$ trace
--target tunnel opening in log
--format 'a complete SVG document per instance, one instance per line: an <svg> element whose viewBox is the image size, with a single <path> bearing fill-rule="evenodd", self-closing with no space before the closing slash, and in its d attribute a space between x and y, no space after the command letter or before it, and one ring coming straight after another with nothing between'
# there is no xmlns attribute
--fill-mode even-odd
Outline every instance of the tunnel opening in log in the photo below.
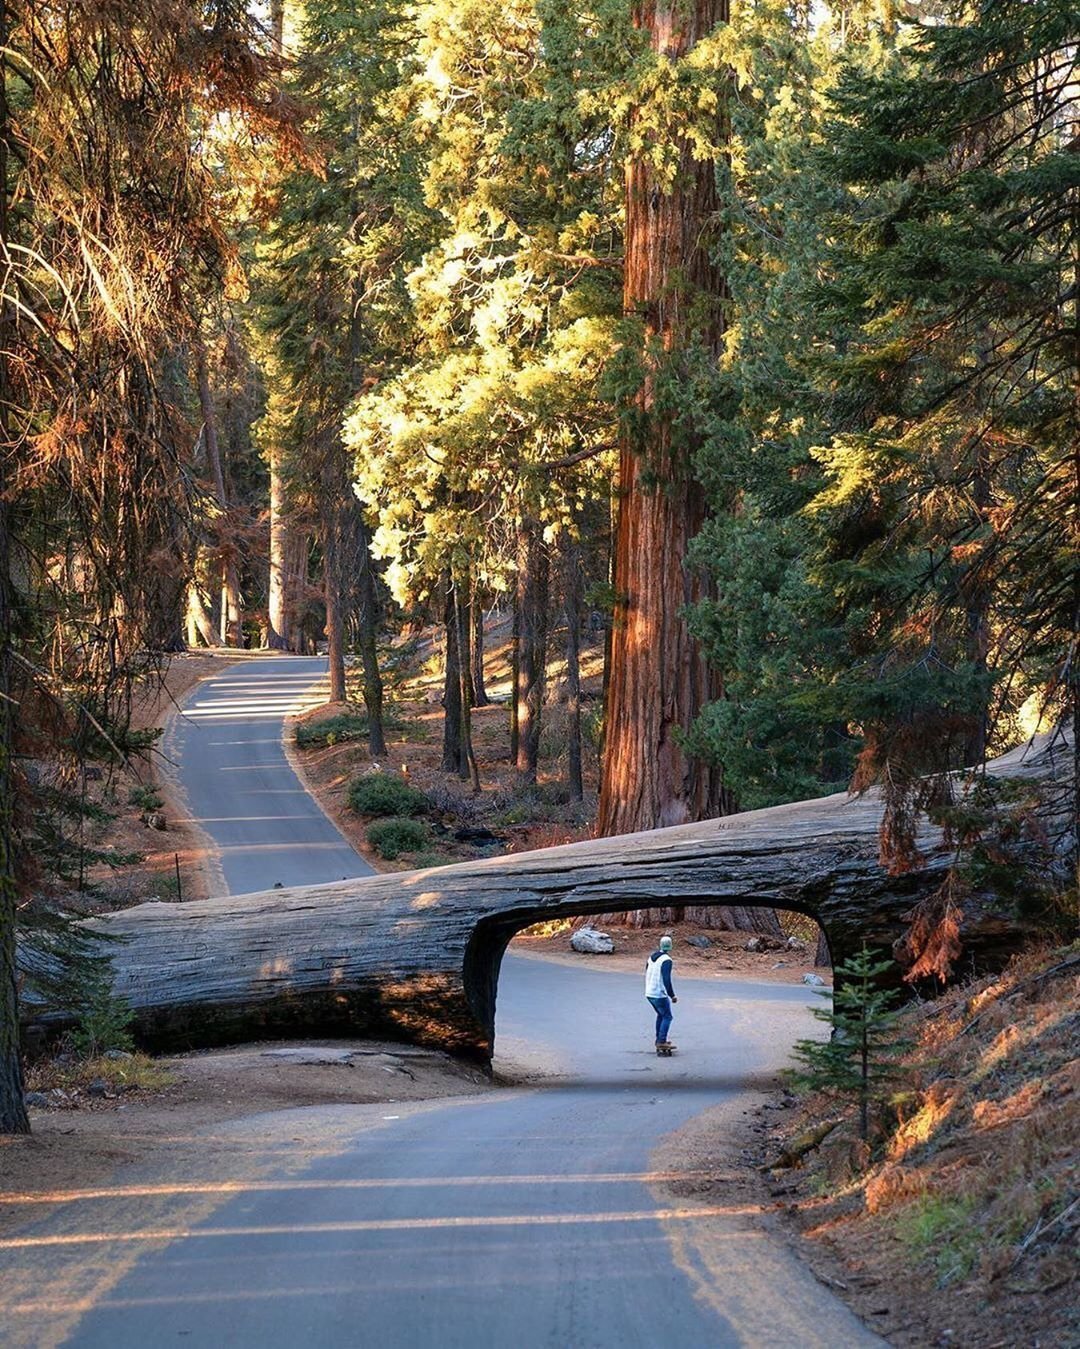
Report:
<svg viewBox="0 0 1080 1349"><path fill-rule="evenodd" d="M555 906L533 907L509 911L481 919L476 925L467 944L463 963L462 978L466 1000L481 1029L488 1048L488 1059L494 1056L496 1012L499 980L503 959L513 938L535 924L561 918L601 918L632 911L640 905L624 902L597 907L595 899L590 902L568 902ZM814 912L791 904L788 910L810 920L822 935L832 957L828 932ZM687 906L718 907L731 903L728 898L702 895L680 902ZM750 908L775 909L775 902L763 901L759 904L744 904Z"/></svg>

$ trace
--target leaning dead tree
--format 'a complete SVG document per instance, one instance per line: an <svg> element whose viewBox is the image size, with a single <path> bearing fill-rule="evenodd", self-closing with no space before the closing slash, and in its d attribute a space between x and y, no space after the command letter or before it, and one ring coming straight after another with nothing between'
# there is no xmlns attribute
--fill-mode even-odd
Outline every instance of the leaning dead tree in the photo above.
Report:
<svg viewBox="0 0 1080 1349"><path fill-rule="evenodd" d="M163 1047L196 1046L271 1035L376 1033L441 1047L483 1061L492 1056L498 965L512 935L537 920L688 903L778 907L808 914L822 925L836 961L867 945L888 950L901 946L913 908L938 890L955 859L955 849L929 824L919 834L922 865L897 877L877 862L881 797L872 791L857 797L842 794L671 828L435 869L175 905L147 904L93 922L119 940L114 957L115 990L131 1002L142 1042ZM1026 780L1039 801L1036 833L1065 880L1075 804L1072 745L1061 736L1044 738L989 765L990 778ZM965 896L961 929L965 960L983 968L1000 965L1031 931L993 895L971 890Z"/></svg>

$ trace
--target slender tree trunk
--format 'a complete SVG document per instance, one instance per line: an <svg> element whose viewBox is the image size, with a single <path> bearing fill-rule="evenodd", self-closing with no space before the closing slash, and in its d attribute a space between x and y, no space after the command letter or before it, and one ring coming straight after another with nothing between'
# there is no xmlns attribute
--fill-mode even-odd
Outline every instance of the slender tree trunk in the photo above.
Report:
<svg viewBox="0 0 1080 1349"><path fill-rule="evenodd" d="M197 384L204 429L205 444L217 501L223 520L227 521L229 508L215 411L211 394L205 348L201 340L195 342L195 359ZM242 647L242 613L239 580L239 571L234 540L223 540L224 557L220 623L221 645Z"/></svg>
<svg viewBox="0 0 1080 1349"><path fill-rule="evenodd" d="M307 608L306 599L301 609L300 602L308 587L308 564L310 548L310 537L307 530L301 530L292 525L287 530L288 537L285 554L286 560L286 602L288 606L286 621L288 632L287 648L298 654L307 652L309 635L306 620Z"/></svg>
<svg viewBox="0 0 1080 1349"><path fill-rule="evenodd" d="M446 773L459 773L462 760L462 726L461 679L457 625L453 588L450 578L447 574L443 579L444 591L444 628L446 645L444 679L444 729L441 768Z"/></svg>
<svg viewBox="0 0 1080 1349"><path fill-rule="evenodd" d="M187 645L194 648L197 644L196 635L201 638L206 647L211 648L216 646L218 638L212 619L199 590L197 581L193 580L188 584L186 617L187 623Z"/></svg>
<svg viewBox="0 0 1080 1349"><path fill-rule="evenodd" d="M285 513L286 507L285 483L282 473L282 452L280 448L272 446L269 452L270 487L268 618L267 646L274 650L286 650L289 643L288 605L288 532Z"/></svg>
<svg viewBox="0 0 1080 1349"><path fill-rule="evenodd" d="M521 561L521 535L519 530L518 541L518 559L519 567L513 605L511 641L511 684L509 737L510 741L510 762L516 765L520 742L520 722L518 697L521 665L521 595L522 586Z"/></svg>
<svg viewBox="0 0 1080 1349"><path fill-rule="evenodd" d="M459 776L464 780L471 780L474 793L479 794L481 789L477 762L472 741L471 707L472 703L472 675L469 659L459 659L461 723L461 734ZM467 578L458 577L453 584L453 594L458 652L466 654L470 652L470 606L467 599L470 589Z"/></svg>
<svg viewBox="0 0 1080 1349"><path fill-rule="evenodd" d="M717 774L685 752L682 739L703 706L718 693L697 643L690 637L683 609L699 597L700 581L685 565L689 544L703 522L704 493L694 479L686 426L674 434L671 413L656 403L658 379L676 377L679 353L692 345L718 357L723 333L723 280L713 260L718 203L715 162L697 157L689 142L680 141L674 182L661 182L648 154L630 155L626 171L626 223L625 312L643 322L646 371L638 402L645 428L643 445L625 434L620 451L619 508L615 552L616 607L598 825L600 834L610 835L683 823L717 813L721 804ZM728 16L727 0L638 0L633 17L658 55L676 63ZM716 141L723 137L718 115Z"/></svg>
<svg viewBox="0 0 1080 1349"><path fill-rule="evenodd" d="M347 699L343 610L343 594L344 584L342 554L341 506L334 487L327 483L324 473L325 492L322 507L324 593L330 689L330 702L344 703ZM337 447L331 447L327 453L334 456Z"/></svg>
<svg viewBox="0 0 1080 1349"><path fill-rule="evenodd" d="M12 668L13 664L11 507L8 494L11 464L15 452L10 417L12 394L8 361L14 339L14 320L7 298L11 293L10 277L4 273L0 309L0 1133L29 1133L29 1123L24 1102L19 1037L18 991L15 960L17 887L14 828L15 784L13 768L13 735ZM0 254L8 258L8 147L10 128L6 88L6 56L0 55L0 184ZM7 52L8 6L0 0L0 53Z"/></svg>
<svg viewBox="0 0 1080 1349"><path fill-rule="evenodd" d="M357 535L360 559L359 572L359 603L358 624L364 700L368 718L369 752L373 758L386 756L387 752L383 719L383 704L384 690L379 665L377 644L379 611L379 604L372 557L370 551L371 537L361 510L357 507Z"/></svg>
<svg viewBox="0 0 1080 1349"><path fill-rule="evenodd" d="M478 585L474 585L470 599L472 691L473 706L478 707L488 706L490 701L486 692L484 672L484 615L481 591Z"/></svg>
<svg viewBox="0 0 1080 1349"><path fill-rule="evenodd" d="M568 773L571 798L580 801L584 796L582 765L580 654L580 632L582 601L580 554L577 542L564 532L562 551L563 582L567 631L566 644L568 734Z"/></svg>
<svg viewBox="0 0 1080 1349"><path fill-rule="evenodd" d="M520 613L518 678L515 700L517 704L519 729L516 764L521 781L529 785L536 782L545 683L548 611L549 558L538 523L531 521L525 527L524 567L519 574Z"/></svg>
<svg viewBox="0 0 1080 1349"><path fill-rule="evenodd" d="M348 483L348 495L354 515L358 578L359 642L363 676L363 694L368 715L370 753L373 758L386 756L387 752L383 720L383 684L379 667L377 642L379 618L379 603L373 559L371 553L371 536L362 506L356 500ZM363 372L362 290L358 277L352 284L348 334L349 348L349 381L352 392L357 395L362 388ZM353 201L354 219L359 213L359 202Z"/></svg>

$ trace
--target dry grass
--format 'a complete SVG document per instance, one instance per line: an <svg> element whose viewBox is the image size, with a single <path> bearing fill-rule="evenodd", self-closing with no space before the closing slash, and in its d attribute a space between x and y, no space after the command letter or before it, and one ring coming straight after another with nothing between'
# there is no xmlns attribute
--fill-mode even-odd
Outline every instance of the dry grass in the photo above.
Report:
<svg viewBox="0 0 1080 1349"><path fill-rule="evenodd" d="M1080 1060L1080 947L1028 952L1006 972L916 1006L905 1015L906 1032L916 1045L907 1062L908 1103L888 1127L880 1126L872 1161L865 1171L853 1166L841 1129L792 1181L798 1225L821 1255L824 1247L851 1274L904 1290L903 1323L887 1331L894 1344L934 1344L943 1325L952 1329L950 1342L970 1346L1080 1344ZM773 1157L784 1139L836 1106L809 1099L769 1142Z"/></svg>
<svg viewBox="0 0 1080 1349"><path fill-rule="evenodd" d="M42 1060L28 1066L26 1090L43 1092L62 1091L71 1098L71 1104L76 1104L92 1083L102 1082L111 1093L139 1091L159 1092L171 1084L174 1075L158 1061L142 1053L136 1053L124 1058L98 1057L80 1060L65 1058Z"/></svg>

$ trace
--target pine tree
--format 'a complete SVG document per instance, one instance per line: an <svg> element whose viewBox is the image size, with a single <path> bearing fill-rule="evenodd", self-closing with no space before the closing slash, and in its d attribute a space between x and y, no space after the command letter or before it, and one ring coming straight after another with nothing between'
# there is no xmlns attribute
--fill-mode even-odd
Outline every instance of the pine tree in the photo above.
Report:
<svg viewBox="0 0 1080 1349"><path fill-rule="evenodd" d="M899 1074L897 1059L910 1048L910 1042L896 1033L899 1014L894 990L877 986L877 982L896 967L892 960L876 960L864 945L863 950L836 967L830 1008L812 1008L813 1015L828 1024L832 1032L828 1041L799 1040L794 1047L794 1057L805 1066L793 1076L797 1083L845 1102L857 1102L860 1139L869 1139L870 1106L888 1100L893 1094Z"/></svg>

